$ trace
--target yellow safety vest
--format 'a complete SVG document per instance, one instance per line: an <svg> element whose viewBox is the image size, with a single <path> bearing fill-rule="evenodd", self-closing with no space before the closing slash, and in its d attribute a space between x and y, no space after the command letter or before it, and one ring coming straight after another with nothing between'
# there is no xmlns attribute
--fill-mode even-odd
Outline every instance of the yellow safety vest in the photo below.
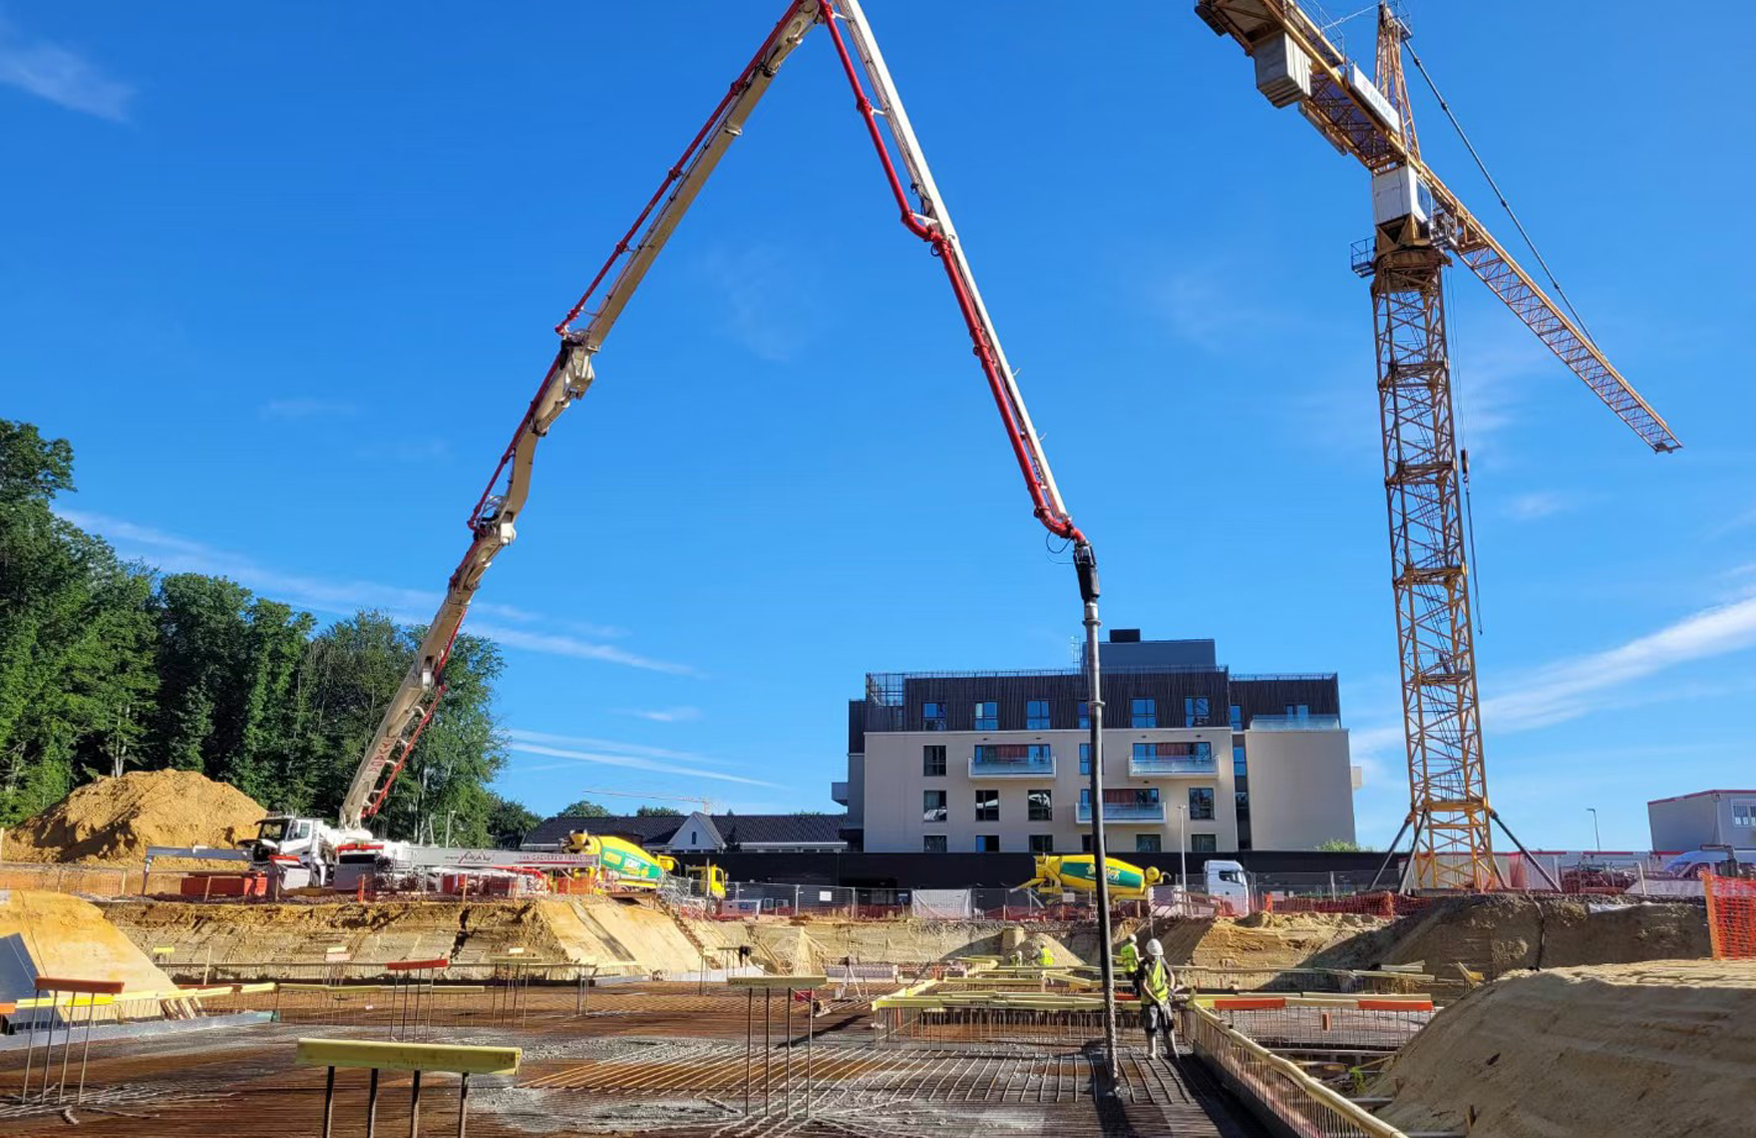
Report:
<svg viewBox="0 0 1756 1138"><path fill-rule="evenodd" d="M1148 998L1158 1003L1168 1003L1170 993L1169 974L1162 958L1156 958L1147 966L1144 985L1144 991Z"/></svg>
<svg viewBox="0 0 1756 1138"><path fill-rule="evenodd" d="M1131 974L1138 968L1140 961L1139 951L1133 941L1126 941L1121 947L1119 956L1123 969Z"/></svg>
<svg viewBox="0 0 1756 1138"><path fill-rule="evenodd" d="M1051 951L1046 946L1042 946L1039 951L1037 963L1042 966L1052 966L1054 962Z"/></svg>

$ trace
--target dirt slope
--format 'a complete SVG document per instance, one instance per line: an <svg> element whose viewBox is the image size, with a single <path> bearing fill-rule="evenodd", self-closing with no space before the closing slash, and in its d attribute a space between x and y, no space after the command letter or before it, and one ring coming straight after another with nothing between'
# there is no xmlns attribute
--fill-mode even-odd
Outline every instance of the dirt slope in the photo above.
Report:
<svg viewBox="0 0 1756 1138"><path fill-rule="evenodd" d="M176 987L170 978L155 965L142 949L105 920L103 913L92 903L62 894L12 890L0 904L0 939L18 934L39 975L78 979L121 980L125 991L163 991Z"/></svg>
<svg viewBox="0 0 1756 1138"><path fill-rule="evenodd" d="M1512 975L1476 991L1435 1018L1368 1093L1395 1096L1381 1116L1404 1131L1468 1130L1473 1138L1558 1138L1569 1135L1722 1138L1752 1134L1751 1104L1756 1102L1756 963L1702 960L1578 967Z"/></svg>
<svg viewBox="0 0 1756 1138"><path fill-rule="evenodd" d="M163 770L135 772L82 785L59 803L8 831L0 855L11 861L104 863L139 866L148 845L231 847L254 836L265 809L235 787L213 781L196 772Z"/></svg>

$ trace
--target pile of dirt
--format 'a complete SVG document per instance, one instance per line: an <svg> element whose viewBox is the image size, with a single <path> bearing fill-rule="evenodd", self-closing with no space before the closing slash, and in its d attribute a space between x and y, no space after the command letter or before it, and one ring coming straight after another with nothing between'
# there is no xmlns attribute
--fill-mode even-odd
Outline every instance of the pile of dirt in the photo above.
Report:
<svg viewBox="0 0 1756 1138"><path fill-rule="evenodd" d="M1151 935L1157 935L1171 964L1236 969L1281 969L1302 966L1313 958L1380 930L1389 923L1381 918L1355 914L1295 914L1256 913L1240 919L1216 918L1170 920L1137 930L1140 945Z"/></svg>
<svg viewBox="0 0 1756 1138"><path fill-rule="evenodd" d="M1380 930L1338 944L1312 958L1313 967L1372 967L1382 964L1423 963L1427 970L1443 973L1457 963L1491 978L1517 970L1707 957L1710 947L1704 914L1700 907L1685 903L1622 904L1553 897L1501 894L1442 899L1424 911Z"/></svg>
<svg viewBox="0 0 1756 1138"><path fill-rule="evenodd" d="M144 951L108 922L98 907L87 901L57 893L10 890L0 902L0 952L6 955L5 967L0 969L12 990L0 991L0 999L33 995L28 982L31 974L62 978L122 981L126 991L166 991L176 987L171 978L154 965Z"/></svg>
<svg viewBox="0 0 1756 1138"><path fill-rule="evenodd" d="M1756 1101L1756 963L1705 960L1563 968L1536 973L1519 973L1487 985L1439 1014L1403 1051L1367 1093L1394 1098L1379 1116L1406 1131L1467 1131L1475 1138L1552 1138L1557 1135L1689 1135L1702 1138L1750 1134L1750 1104Z"/></svg>
<svg viewBox="0 0 1756 1138"><path fill-rule="evenodd" d="M149 845L232 847L253 838L266 810L243 792L192 771L162 770L134 772L80 786L61 802L7 832L0 856L12 861L139 865Z"/></svg>
<svg viewBox="0 0 1756 1138"><path fill-rule="evenodd" d="M592 896L453 903L390 900L365 903L280 903L208 905L176 901L120 901L107 904L108 918L138 946L171 945L174 961L223 980L308 979L331 947L342 947L349 955L349 975L359 979L378 974L369 966L400 960L446 958L453 963L448 979L470 979L489 973L495 959L518 949L527 959L562 964L591 964L603 975L660 973L672 975L700 968L701 953L674 919L654 907Z"/></svg>

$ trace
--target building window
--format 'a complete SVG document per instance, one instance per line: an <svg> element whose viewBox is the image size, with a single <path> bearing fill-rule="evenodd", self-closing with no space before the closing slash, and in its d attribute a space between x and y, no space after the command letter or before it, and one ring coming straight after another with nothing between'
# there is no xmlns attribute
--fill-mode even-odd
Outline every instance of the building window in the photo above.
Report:
<svg viewBox="0 0 1756 1138"><path fill-rule="evenodd" d="M1244 744L1234 744L1232 751L1235 777L1241 778L1247 776L1247 768L1245 748Z"/></svg>
<svg viewBox="0 0 1756 1138"><path fill-rule="evenodd" d="M1235 731L1239 731L1243 730L1243 717L1241 705L1231 704L1229 710L1229 720L1231 729Z"/></svg>
<svg viewBox="0 0 1756 1138"><path fill-rule="evenodd" d="M1189 820L1212 820L1214 816L1214 793L1211 787L1191 787L1188 792Z"/></svg>
<svg viewBox="0 0 1756 1138"><path fill-rule="evenodd" d="M1084 776L1089 776L1091 772L1091 752L1089 743L1079 743L1079 775Z"/></svg>
<svg viewBox="0 0 1756 1138"><path fill-rule="evenodd" d="M1054 838L1052 834L1032 834L1028 836L1029 850L1032 854L1052 854L1054 850Z"/></svg>
<svg viewBox="0 0 1756 1138"><path fill-rule="evenodd" d="M1148 698L1133 698L1131 702L1131 725L1135 728L1153 728L1157 727L1155 700Z"/></svg>
<svg viewBox="0 0 1756 1138"><path fill-rule="evenodd" d="M925 745L923 749L923 777L944 777L947 773L947 748L943 745Z"/></svg>
<svg viewBox="0 0 1756 1138"><path fill-rule="evenodd" d="M929 823L944 823L948 821L947 791L943 790L925 790L923 794L923 821Z"/></svg>
<svg viewBox="0 0 1756 1138"><path fill-rule="evenodd" d="M941 702L923 702L922 707L923 730L944 732L946 729L945 703Z"/></svg>
<svg viewBox="0 0 1756 1138"><path fill-rule="evenodd" d="M1000 840L998 834L976 835L974 848L977 852L996 853L1000 851Z"/></svg>
<svg viewBox="0 0 1756 1138"><path fill-rule="evenodd" d="M1090 730L1090 724L1089 703L1081 700L1078 704L1078 727L1083 730Z"/></svg>
<svg viewBox="0 0 1756 1138"><path fill-rule="evenodd" d="M1135 852L1154 853L1162 852L1162 840L1160 835L1154 834L1141 833L1136 835L1135 846Z"/></svg>
<svg viewBox="0 0 1756 1138"><path fill-rule="evenodd" d="M1217 835L1204 833L1189 834L1190 846L1190 852L1205 853L1217 852Z"/></svg>
<svg viewBox="0 0 1756 1138"><path fill-rule="evenodd" d="M1205 697L1186 697L1184 701L1185 726L1207 726L1209 722L1210 708L1210 700Z"/></svg>
<svg viewBox="0 0 1756 1138"><path fill-rule="evenodd" d="M1236 816L1240 821L1247 820L1249 816L1249 796L1247 790L1235 791L1235 806Z"/></svg>
<svg viewBox="0 0 1756 1138"><path fill-rule="evenodd" d="M1132 743L1132 757L1138 761L1158 758L1187 760L1193 763L1212 765L1212 747L1210 742L1203 740L1188 742Z"/></svg>
<svg viewBox="0 0 1756 1138"><path fill-rule="evenodd" d="M1309 718L1309 708L1307 704L1285 705L1285 714L1289 717L1303 720Z"/></svg>
<svg viewBox="0 0 1756 1138"><path fill-rule="evenodd" d="M979 731L984 730L998 730L998 724L997 701L981 701L974 704L974 729Z"/></svg>
<svg viewBox="0 0 1756 1138"><path fill-rule="evenodd" d="M948 836L943 834L923 835L923 853L948 853Z"/></svg>
<svg viewBox="0 0 1756 1138"><path fill-rule="evenodd" d="M1092 834L1088 832L1081 833L1081 852L1088 854L1093 852Z"/></svg>
<svg viewBox="0 0 1756 1138"><path fill-rule="evenodd" d="M1053 821L1052 796L1052 788L1041 788L1027 791L1027 800L1028 808L1027 819L1033 821Z"/></svg>
<svg viewBox="0 0 1756 1138"><path fill-rule="evenodd" d="M1736 827L1756 829L1756 801L1739 801L1733 800L1731 809L1732 825Z"/></svg>
<svg viewBox="0 0 1756 1138"><path fill-rule="evenodd" d="M1034 730L1048 730L1051 726L1049 706L1049 701L1039 699L1027 700L1027 717L1026 728Z"/></svg>
<svg viewBox="0 0 1756 1138"><path fill-rule="evenodd" d="M1103 792L1106 809L1117 806L1130 807L1154 807L1160 805L1160 792L1158 787L1143 787L1125 788L1106 788ZM1090 787L1085 787L1080 790L1079 804L1084 808L1090 810Z"/></svg>
<svg viewBox="0 0 1756 1138"><path fill-rule="evenodd" d="M999 793L998 789L990 790L978 789L975 793L975 820L979 822L986 821L998 821L1000 816Z"/></svg>

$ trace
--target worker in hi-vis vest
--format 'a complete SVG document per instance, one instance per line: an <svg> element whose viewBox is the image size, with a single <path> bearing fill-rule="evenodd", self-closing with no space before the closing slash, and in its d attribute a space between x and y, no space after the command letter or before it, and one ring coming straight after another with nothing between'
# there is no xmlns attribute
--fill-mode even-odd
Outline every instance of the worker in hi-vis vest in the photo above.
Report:
<svg viewBox="0 0 1756 1138"><path fill-rule="evenodd" d="M1175 1056L1174 1024L1171 1018L1170 1000L1175 988L1175 975L1164 960L1162 945L1156 938L1148 941L1144 960L1133 976L1143 1007L1143 1024L1148 1038L1150 1058L1155 1059L1161 1055L1160 1038L1161 1033L1168 1038L1166 1053Z"/></svg>
<svg viewBox="0 0 1756 1138"><path fill-rule="evenodd" d="M1116 957L1123 973L1131 978L1138 969L1140 964L1140 954L1137 946L1135 933L1129 932L1124 938Z"/></svg>
<svg viewBox="0 0 1756 1138"><path fill-rule="evenodd" d="M1039 946L1036 959L1036 963L1040 966L1048 967L1053 965L1054 961L1052 953L1047 943L1043 942Z"/></svg>

